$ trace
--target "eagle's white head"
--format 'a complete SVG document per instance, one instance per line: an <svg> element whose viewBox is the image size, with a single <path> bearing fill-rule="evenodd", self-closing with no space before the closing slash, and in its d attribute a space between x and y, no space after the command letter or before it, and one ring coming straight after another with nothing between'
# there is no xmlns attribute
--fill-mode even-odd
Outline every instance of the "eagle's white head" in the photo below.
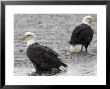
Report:
<svg viewBox="0 0 110 89"><path fill-rule="evenodd" d="M91 16L85 16L82 21L82 23L89 25L93 22L95 22L95 18Z"/></svg>
<svg viewBox="0 0 110 89"><path fill-rule="evenodd" d="M22 34L21 39L27 42L28 47L29 46L34 43L35 43L35 34L31 32L26 32Z"/></svg>

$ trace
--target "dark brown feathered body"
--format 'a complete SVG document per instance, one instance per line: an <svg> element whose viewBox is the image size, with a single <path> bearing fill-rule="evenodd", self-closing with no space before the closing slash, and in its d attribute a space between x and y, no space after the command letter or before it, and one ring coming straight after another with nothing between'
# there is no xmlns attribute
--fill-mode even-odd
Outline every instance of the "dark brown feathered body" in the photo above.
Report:
<svg viewBox="0 0 110 89"><path fill-rule="evenodd" d="M75 45L80 45L80 44L84 46L85 46L87 52L87 48L89 44L90 46L90 43L93 37L93 30L89 25L85 24L80 24L82 25L76 26L76 27L73 31L71 37L71 39L69 43L74 46Z"/></svg>
<svg viewBox="0 0 110 89"><path fill-rule="evenodd" d="M27 55L29 59L30 59L34 66L37 72L38 71L56 71L60 70L60 68L61 66L65 68L68 66L62 62L61 61L58 57L58 54L49 48L45 46L43 46L36 42L36 43L33 44L28 47L27 51Z"/></svg>

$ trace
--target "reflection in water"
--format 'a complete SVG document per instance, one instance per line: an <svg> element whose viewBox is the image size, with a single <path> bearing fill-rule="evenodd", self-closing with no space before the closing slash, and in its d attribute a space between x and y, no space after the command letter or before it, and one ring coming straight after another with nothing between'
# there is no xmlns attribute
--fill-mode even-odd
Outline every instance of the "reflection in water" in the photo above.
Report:
<svg viewBox="0 0 110 89"><path fill-rule="evenodd" d="M53 75L56 75L56 74L63 73L64 71L53 71L53 72L50 72L50 71L42 71L42 72L37 72L37 73L36 72L32 72L33 73L27 74L28 76L53 76ZM66 72L66 71L65 71Z"/></svg>

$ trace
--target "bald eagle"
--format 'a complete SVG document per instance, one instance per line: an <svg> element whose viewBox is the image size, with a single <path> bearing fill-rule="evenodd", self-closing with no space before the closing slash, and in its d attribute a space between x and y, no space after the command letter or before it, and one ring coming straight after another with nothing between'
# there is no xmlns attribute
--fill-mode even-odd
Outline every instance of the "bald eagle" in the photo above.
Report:
<svg viewBox="0 0 110 89"><path fill-rule="evenodd" d="M70 47L69 50L71 53L78 52L82 51L83 49L84 46L85 48L86 53L87 51L88 45L90 45L90 43L92 40L94 31L93 30L90 25L94 20L95 22L95 18L94 18L91 16L85 16L83 19L81 24L75 27L75 28L72 33L70 42L68 43L70 43Z"/></svg>
<svg viewBox="0 0 110 89"><path fill-rule="evenodd" d="M27 43L28 48L27 49L27 56L33 64L35 69L36 69L36 73L40 73L39 74L50 72L48 73L52 72L64 70L66 70L67 66L67 65L62 62L61 61L58 57L59 55L57 53L46 46L40 45L39 43L35 42L35 34L30 32L25 32L27 33L22 34L22 39L26 41Z"/></svg>

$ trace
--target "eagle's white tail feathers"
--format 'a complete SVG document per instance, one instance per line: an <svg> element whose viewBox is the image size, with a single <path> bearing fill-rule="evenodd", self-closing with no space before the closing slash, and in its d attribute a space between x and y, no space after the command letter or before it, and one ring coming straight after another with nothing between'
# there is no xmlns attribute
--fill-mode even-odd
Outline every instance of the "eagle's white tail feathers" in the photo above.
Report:
<svg viewBox="0 0 110 89"><path fill-rule="evenodd" d="M70 53L80 52L82 47L82 45L74 45L76 46L70 45L69 49Z"/></svg>
<svg viewBox="0 0 110 89"><path fill-rule="evenodd" d="M64 66L60 66L59 69L65 71L66 71L66 68Z"/></svg>

